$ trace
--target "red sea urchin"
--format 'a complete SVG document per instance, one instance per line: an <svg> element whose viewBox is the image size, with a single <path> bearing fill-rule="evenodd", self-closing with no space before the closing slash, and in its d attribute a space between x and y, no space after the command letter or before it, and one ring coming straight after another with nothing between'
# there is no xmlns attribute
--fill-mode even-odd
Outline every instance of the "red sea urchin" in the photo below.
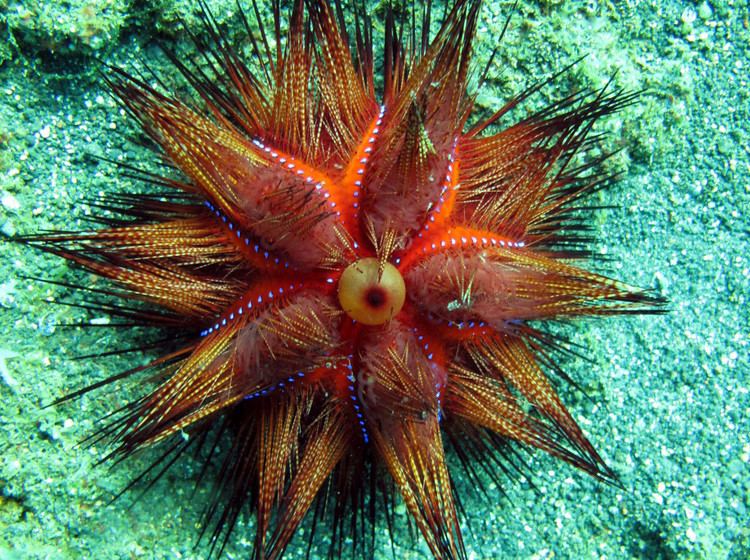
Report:
<svg viewBox="0 0 750 560"><path fill-rule="evenodd" d="M169 439L165 458L204 443L208 433L230 442L219 472L223 491L207 512L221 547L246 503L254 508L256 520L255 558L279 558L316 498L316 520L327 510L333 526L333 556L348 536L361 551L372 551L376 502L390 508L392 492L397 490L436 559L465 557L443 439L451 440L462 463L495 455L510 440L545 451L605 480L613 476L559 399L542 368L553 368L557 339L539 329L536 322L582 315L648 312L660 303L642 292L578 267L586 239L578 202L609 179L596 169L606 156L583 157L597 141L588 135L594 122L633 101L633 96L610 90L574 94L498 132L496 123L537 87L532 88L487 118L472 120L473 98L467 91L479 0L457 0L430 41L430 8L425 9L418 34L386 15L381 102L376 94L370 23L361 10L355 10L353 37L347 36L338 3L295 1L288 31L282 39L278 2L274 2L275 26L251 36L253 68L243 63L206 16L212 44L194 69L172 56L175 65L200 95L199 110L122 71L113 69L106 80L173 172L161 176L137 172L162 189L157 195L110 195L105 205L122 216L108 219L105 229L33 236L25 240L115 282L118 296L138 303L107 308L136 322L179 331L186 339L148 364L99 383L95 388L147 368L159 382L102 429L121 456Z"/></svg>

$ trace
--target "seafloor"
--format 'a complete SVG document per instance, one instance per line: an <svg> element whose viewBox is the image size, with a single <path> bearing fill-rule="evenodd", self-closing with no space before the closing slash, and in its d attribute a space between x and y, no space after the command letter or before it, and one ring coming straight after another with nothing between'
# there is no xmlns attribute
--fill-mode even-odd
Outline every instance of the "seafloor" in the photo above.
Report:
<svg viewBox="0 0 750 560"><path fill-rule="evenodd" d="M562 388L565 402L620 478L621 487L604 485L539 453L528 460L534 483L509 480L502 489L490 487L489 498L464 494L469 558L643 558L750 559L750 400L748 396L750 177L750 16L746 1L540 1L519 4L478 103L495 108L513 93L583 55L587 57L537 99L538 104L582 86L599 87L615 73L618 86L644 91L639 103L606 123L608 147L622 150L613 163L623 179L593 202L613 208L595 213L596 253L610 259L595 266L631 284L652 289L670 300L668 315L581 321L565 327L573 342L584 345L592 362L570 360L564 365L585 392ZM141 486L112 503L112 498L147 462L146 456L113 468L95 465L107 449L77 445L95 426L95 420L127 401L129 389L110 387L62 406L43 407L57 397L127 366L134 358L98 358L75 361L72 357L137 344L141 333L107 328L107 315L61 305L54 300L76 301L75 295L32 278L71 279L66 263L2 242L0 265L0 322L0 559L75 558L203 558L207 547L194 545L208 485L192 490L199 468L188 459L140 498ZM105 63L137 71L144 59L161 72L171 72L156 44L183 47L179 18L198 31L195 2L186 0L68 0L64 1L0 0L0 228L5 235L79 227L82 219L99 211L81 200L104 190L138 188L92 155L138 163L143 155L126 140L131 127L104 87ZM487 2L482 11L478 57L482 62L495 43L514 2ZM427 558L424 547L405 530L392 547L382 535L379 558ZM226 552L226 558L248 557L253 520L243 519ZM210 3L230 35L239 37L234 0ZM88 318L102 327L89 330L60 326ZM329 535L320 532L312 553L322 556ZM304 554L302 541L289 548L289 559ZM397 509L396 527L407 527L403 506Z"/></svg>

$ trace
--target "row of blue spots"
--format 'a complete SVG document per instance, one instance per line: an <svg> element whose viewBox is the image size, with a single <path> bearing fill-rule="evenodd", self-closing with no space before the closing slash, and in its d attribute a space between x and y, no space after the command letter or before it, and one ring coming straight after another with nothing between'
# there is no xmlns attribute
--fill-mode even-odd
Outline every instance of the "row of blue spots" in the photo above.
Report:
<svg viewBox="0 0 750 560"><path fill-rule="evenodd" d="M431 361L433 357L433 355L429 350L429 344L425 342L423 345L422 342L424 342L424 336L422 335L417 334L417 341L419 342L423 349L425 353L427 359ZM417 332L417 328L413 329L416 334Z"/></svg>
<svg viewBox="0 0 750 560"><path fill-rule="evenodd" d="M471 329L475 327L485 327L486 323L483 321L461 321L457 322L451 321L447 321L446 323L448 327L455 328L459 330L466 329Z"/></svg>
<svg viewBox="0 0 750 560"><path fill-rule="evenodd" d="M305 374L301 371L294 375L289 377L285 380L277 383L271 386L256 392L246 395L243 400L251 400L256 398L265 396L277 390L282 390L288 385L292 385L297 379L304 378Z"/></svg>
<svg viewBox="0 0 750 560"><path fill-rule="evenodd" d="M208 328L201 331L200 336L204 337L225 326L236 318L243 315L245 310L250 311L253 309L254 304L252 300L249 300L246 304L239 306L236 311L231 312L228 316L222 318L211 327ZM290 284L287 291L292 291L301 287L302 283L295 284ZM261 305L264 301L264 295L258 295L254 305ZM269 290L265 299L266 300L273 300L275 296L273 291ZM285 292L284 287L279 287L276 292L278 296L282 296Z"/></svg>
<svg viewBox="0 0 750 560"><path fill-rule="evenodd" d="M449 244L453 247L457 246L460 244L466 245L470 241L475 245L479 244L486 245L490 244L494 247L498 245L502 247L507 246L511 248L522 248L525 246L525 242L521 241L515 242L511 241L499 240L493 237L488 238L484 237L480 239L475 236L471 236L468 238L464 236L458 238L452 237L447 241L442 239L438 244L433 242L430 246L431 250L436 250L439 248L446 248ZM427 246L423 246L422 249L423 254L427 252ZM417 237L422 237L421 232Z"/></svg>
<svg viewBox="0 0 750 560"><path fill-rule="evenodd" d="M348 388L350 392L350 398L353 403L353 407L359 423L365 444L369 443L369 435L366 428L364 416L362 412L361 406L356 395L355 380L351 363L350 360L346 368L350 371L346 378L349 382Z"/></svg>
<svg viewBox="0 0 750 560"><path fill-rule="evenodd" d="M284 157L280 157L278 153L268 146L259 138L252 139L253 144L270 156L289 171L294 172L296 165L293 157L288 160ZM296 175L300 178L304 177L305 183L312 183L314 180L312 176L305 176L303 169L296 169ZM323 188L324 182L319 182L315 184L315 190L320 190ZM324 198L328 199L331 194L324 190ZM337 206L332 200L329 205L333 208ZM340 211L336 211L336 215L340 216Z"/></svg>
<svg viewBox="0 0 750 560"><path fill-rule="evenodd" d="M230 231L234 232L237 238L243 241L245 245L249 247L252 241L247 236L243 236L239 228L236 227L224 214L208 201L207 200L204 204L219 218L225 223ZM263 249L258 243L253 243L253 249L256 254L262 254L265 259L273 262L274 264L289 268L289 263L285 261L282 262L278 257L273 257L268 251Z"/></svg>
<svg viewBox="0 0 750 560"><path fill-rule="evenodd" d="M417 328L411 328L416 337L417 342L419 343L423 350L428 361L432 361L433 357L433 353L429 349L429 343L425 342L424 336L419 334ZM441 392L441 385L438 381L435 385L435 395L437 400L438 408L437 416L438 418L438 422L442 421Z"/></svg>
<svg viewBox="0 0 750 560"><path fill-rule="evenodd" d="M459 330L466 329L470 329L476 327L483 327L487 326L486 322L470 320L466 321L459 321L447 320L437 316L432 313L427 314L428 319L432 322L446 325L451 328L455 328ZM415 333L416 329L414 329Z"/></svg>
<svg viewBox="0 0 750 560"><path fill-rule="evenodd" d="M383 121L383 117L385 113L385 105L381 105L375 127L372 131L372 135L368 139L368 144L374 144L375 138L380 131L380 127ZM357 175L361 177L365 172L365 166L369 160L369 156L372 152L372 147L368 145L363 151L366 155L358 161L363 166L357 169ZM355 189L352 194L354 198L358 198L360 194L360 189L362 185L361 179L354 180ZM353 209L359 209L359 202L356 200L353 204ZM355 218L358 216L355 212Z"/></svg>

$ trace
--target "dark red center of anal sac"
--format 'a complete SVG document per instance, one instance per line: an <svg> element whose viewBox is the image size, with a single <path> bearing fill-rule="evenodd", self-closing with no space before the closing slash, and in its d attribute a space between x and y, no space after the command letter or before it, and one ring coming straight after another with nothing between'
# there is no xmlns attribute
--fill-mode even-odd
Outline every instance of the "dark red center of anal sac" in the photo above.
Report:
<svg viewBox="0 0 750 560"><path fill-rule="evenodd" d="M385 305L387 300L387 296L386 291L379 287L371 287L366 291L365 295L365 299L367 303L370 307L374 309L378 309Z"/></svg>

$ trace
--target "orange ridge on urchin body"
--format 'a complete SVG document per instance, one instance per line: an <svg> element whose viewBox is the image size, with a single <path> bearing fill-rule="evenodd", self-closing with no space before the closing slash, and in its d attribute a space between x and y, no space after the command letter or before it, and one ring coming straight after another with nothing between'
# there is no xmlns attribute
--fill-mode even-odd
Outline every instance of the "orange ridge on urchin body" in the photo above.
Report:
<svg viewBox="0 0 750 560"><path fill-rule="evenodd" d="M655 311L658 299L577 266L585 241L576 203L608 179L595 168L606 156L582 164L576 157L594 145L588 134L594 122L633 101L633 96L610 90L575 94L496 133L497 121L537 87L469 128L474 99L467 91L480 1L457 0L430 41L430 10L424 12L422 37L402 29L391 12L386 15L382 97L376 97L370 21L359 9L351 41L327 1L295 2L284 41L277 2L272 48L265 29L251 39L257 71L244 64L205 15L214 43L205 59L213 69L193 70L173 56L173 61L201 97L200 111L115 68L106 81L170 165L183 175L150 178L170 192L156 196L114 196L109 203L126 218L96 231L39 235L24 239L117 283L120 297L142 301L142 307L108 308L139 322L188 333L186 343L148 364L160 382L101 431L117 443L114 454L126 454L180 434L204 435L221 422L220 436L232 440L220 473L224 491L208 512L221 548L246 503L256 512L255 558L279 558L314 500L332 501L333 552L349 535L365 555L375 547L375 504L381 493L391 505L389 476L435 558L465 558L444 438L457 447L459 458L493 457L509 439L549 453L605 480L614 476L566 409L544 372L556 342L529 322L577 316ZM204 437L193 437L171 448L176 455Z"/></svg>

